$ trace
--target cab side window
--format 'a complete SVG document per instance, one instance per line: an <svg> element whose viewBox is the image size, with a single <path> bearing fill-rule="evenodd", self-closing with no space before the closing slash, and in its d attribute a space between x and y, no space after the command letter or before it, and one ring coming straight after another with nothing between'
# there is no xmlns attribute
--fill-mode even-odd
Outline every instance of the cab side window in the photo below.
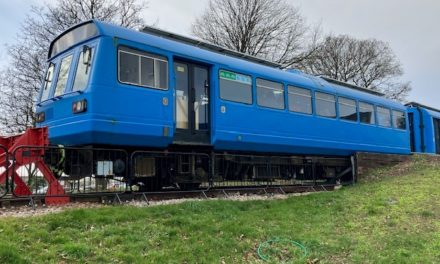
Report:
<svg viewBox="0 0 440 264"><path fill-rule="evenodd" d="M161 56L124 47L120 47L118 51L118 80L122 83L157 89L168 90L168 61L166 57Z"/></svg>

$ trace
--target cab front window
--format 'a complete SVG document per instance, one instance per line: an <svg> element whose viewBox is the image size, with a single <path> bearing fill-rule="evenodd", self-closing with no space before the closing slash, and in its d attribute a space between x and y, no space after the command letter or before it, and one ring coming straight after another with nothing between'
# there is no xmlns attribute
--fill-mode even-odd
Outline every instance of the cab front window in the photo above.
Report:
<svg viewBox="0 0 440 264"><path fill-rule="evenodd" d="M54 72L55 68L55 64L51 63L50 63L48 68L44 82L43 89L40 102L45 100L48 99L51 88Z"/></svg>
<svg viewBox="0 0 440 264"><path fill-rule="evenodd" d="M93 50L95 49L85 46L84 46L83 50L82 50L78 59L78 65L77 67L72 91L83 91L86 89L90 75L92 65L93 55Z"/></svg>
<svg viewBox="0 0 440 264"><path fill-rule="evenodd" d="M56 97L63 94L65 90L67 83L69 75L71 63L72 63L72 59L73 55L70 55L62 59L59 71L58 78L55 91L54 97Z"/></svg>

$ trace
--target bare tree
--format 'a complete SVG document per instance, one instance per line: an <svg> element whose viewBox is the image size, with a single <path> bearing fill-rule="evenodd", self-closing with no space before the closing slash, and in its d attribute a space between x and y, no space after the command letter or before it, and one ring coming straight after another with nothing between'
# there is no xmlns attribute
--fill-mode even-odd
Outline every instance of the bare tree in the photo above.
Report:
<svg viewBox="0 0 440 264"><path fill-rule="evenodd" d="M294 66L313 54L319 35L319 26L312 29L306 25L305 19L301 15L298 9L289 4L284 0L210 0L209 4L204 13L195 22L192 27L193 34L204 40L227 48L233 50L270 60L281 64L285 67Z"/></svg>
<svg viewBox="0 0 440 264"><path fill-rule="evenodd" d="M58 0L54 5L34 6L23 23L20 32L17 36L17 43L7 46L10 63L0 74L0 94L0 128L7 133L17 133L35 125L34 104L39 91L46 66L47 54L50 43L55 37L72 26L82 21L90 19L97 19L130 28L140 28L144 22L140 15L147 5L143 0Z"/></svg>
<svg viewBox="0 0 440 264"><path fill-rule="evenodd" d="M350 83L384 93L387 97L396 100L403 101L411 90L410 82L400 82L399 79L403 74L402 66L387 43L374 39L360 40L346 35L334 36L330 35L323 40L318 46L318 48L314 55L301 62L300 68L305 71L313 74L326 76L338 80Z"/></svg>

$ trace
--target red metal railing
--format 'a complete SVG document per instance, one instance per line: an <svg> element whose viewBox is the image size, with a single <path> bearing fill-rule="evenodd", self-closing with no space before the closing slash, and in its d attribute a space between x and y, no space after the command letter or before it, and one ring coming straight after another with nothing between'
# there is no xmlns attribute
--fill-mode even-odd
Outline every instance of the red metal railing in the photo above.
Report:
<svg viewBox="0 0 440 264"><path fill-rule="evenodd" d="M0 153L0 167L4 167L5 169L0 175L0 184L7 182L8 176L12 181L12 193L17 196L28 196L33 195L29 187L17 173L15 169L25 165L34 164L42 173L45 179L48 183L48 187L45 200L47 205L60 204L64 204L69 202L69 197L65 195L65 191L44 161L44 148L23 149L22 146L32 146L43 147L49 145L48 134L47 128L32 128L20 135L5 137L0 137L0 145L8 151L4 153ZM13 164L11 163L10 158L13 157Z"/></svg>

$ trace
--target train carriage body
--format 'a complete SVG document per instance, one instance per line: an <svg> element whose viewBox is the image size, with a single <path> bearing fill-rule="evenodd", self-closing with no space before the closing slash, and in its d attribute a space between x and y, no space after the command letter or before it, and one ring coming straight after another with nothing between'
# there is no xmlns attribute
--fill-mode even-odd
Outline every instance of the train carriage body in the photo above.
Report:
<svg viewBox="0 0 440 264"><path fill-rule="evenodd" d="M352 89L344 85L294 71L282 70L259 59L237 54L226 54L192 43L172 39L164 33L160 35L152 31L139 32L96 21L89 21L78 25L65 32L52 43L49 55L49 66L37 106L38 127L48 126L50 143L70 146L99 145L141 148L167 149L171 146L203 147L215 151L222 151L348 156L358 151L403 154L411 153L406 107L400 104L376 95Z"/></svg>
<svg viewBox="0 0 440 264"><path fill-rule="evenodd" d="M413 102L406 104L408 108L408 113L410 128L410 134L411 152L421 153L440 154L440 110L417 103Z"/></svg>

